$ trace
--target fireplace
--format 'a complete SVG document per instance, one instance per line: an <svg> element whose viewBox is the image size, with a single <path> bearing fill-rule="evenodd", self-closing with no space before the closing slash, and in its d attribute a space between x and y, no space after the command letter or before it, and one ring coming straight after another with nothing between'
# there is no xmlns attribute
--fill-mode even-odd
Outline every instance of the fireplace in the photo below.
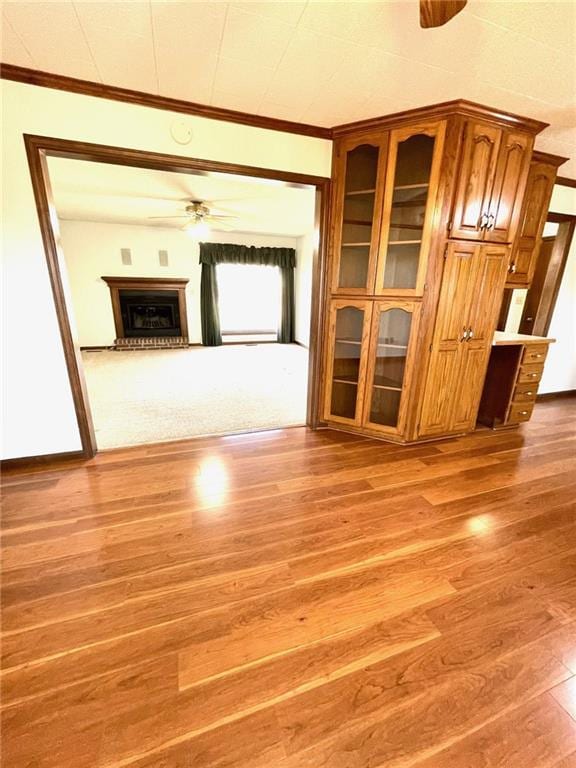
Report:
<svg viewBox="0 0 576 768"><path fill-rule="evenodd" d="M188 336L185 287L189 280L176 278L136 278L102 277L110 288L112 307L116 332L115 347L125 349L188 345Z"/></svg>
<svg viewBox="0 0 576 768"><path fill-rule="evenodd" d="M124 333L125 338L136 337L181 336L181 332L178 295L177 291L129 290L119 289L120 308Z"/></svg>

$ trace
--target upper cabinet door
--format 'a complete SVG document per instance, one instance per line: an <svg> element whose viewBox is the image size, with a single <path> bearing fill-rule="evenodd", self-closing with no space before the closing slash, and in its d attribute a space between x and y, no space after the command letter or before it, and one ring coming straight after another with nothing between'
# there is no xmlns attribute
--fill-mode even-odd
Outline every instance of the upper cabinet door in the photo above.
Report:
<svg viewBox="0 0 576 768"><path fill-rule="evenodd" d="M485 231L484 240L491 242L504 243L512 242L518 225L529 168L533 142L533 138L524 133L506 131L503 136L498 160L496 177L493 186Z"/></svg>
<svg viewBox="0 0 576 768"><path fill-rule="evenodd" d="M482 240L488 220L491 196L497 169L500 146L502 138L502 130L492 125L470 120L465 125L464 136L450 230L450 237L458 239Z"/></svg>
<svg viewBox="0 0 576 768"><path fill-rule="evenodd" d="M507 282L510 287L523 286L529 286L533 277L540 245L542 233L544 228L557 171L557 166L548 163L532 161L530 167L521 215L519 227L512 254Z"/></svg>
<svg viewBox="0 0 576 768"><path fill-rule="evenodd" d="M434 122L391 131L390 135L379 252L375 293L396 296L409 296L422 295L433 224L446 124L442 122Z"/></svg>
<svg viewBox="0 0 576 768"><path fill-rule="evenodd" d="M350 140L343 140L337 147L335 174L336 181L334 205L334 218L332 292L336 293L365 295L373 293L381 217L386 155L387 133L377 133Z"/></svg>

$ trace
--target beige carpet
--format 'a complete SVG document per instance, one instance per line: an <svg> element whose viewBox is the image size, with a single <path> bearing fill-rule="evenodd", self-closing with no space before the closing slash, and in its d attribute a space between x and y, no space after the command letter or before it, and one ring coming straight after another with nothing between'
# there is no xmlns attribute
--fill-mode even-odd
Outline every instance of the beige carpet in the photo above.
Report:
<svg viewBox="0 0 576 768"><path fill-rule="evenodd" d="M103 351L83 351L83 359L98 448L102 449L206 435L221 434L305 424L306 411L308 350L296 345L263 344L254 346L235 345L210 348L198 347L184 349L125 352Z"/></svg>

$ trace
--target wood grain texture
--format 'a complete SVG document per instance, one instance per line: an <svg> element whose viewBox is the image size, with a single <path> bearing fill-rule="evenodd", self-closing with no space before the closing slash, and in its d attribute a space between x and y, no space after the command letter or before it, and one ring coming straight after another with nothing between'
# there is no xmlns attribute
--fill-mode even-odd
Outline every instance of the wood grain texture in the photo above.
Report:
<svg viewBox="0 0 576 768"><path fill-rule="evenodd" d="M4 764L19 768L470 768L572 768L576 763L576 400L569 398L536 404L533 420L513 433L482 431L446 442L410 447L382 444L358 435L301 429L139 447L103 453L90 460L11 467L4 474L2 700Z"/></svg>

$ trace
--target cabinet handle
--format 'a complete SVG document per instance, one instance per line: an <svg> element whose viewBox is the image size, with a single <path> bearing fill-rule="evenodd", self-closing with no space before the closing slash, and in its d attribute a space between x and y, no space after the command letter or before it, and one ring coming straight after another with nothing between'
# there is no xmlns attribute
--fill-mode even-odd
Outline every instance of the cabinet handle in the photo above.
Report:
<svg viewBox="0 0 576 768"><path fill-rule="evenodd" d="M486 228L489 229L493 229L494 227L495 222L495 218L494 214L489 213L487 217L487 223Z"/></svg>
<svg viewBox="0 0 576 768"><path fill-rule="evenodd" d="M511 275L512 274L516 273L517 269L517 267L515 263L511 263L509 266L508 271Z"/></svg>
<svg viewBox="0 0 576 768"><path fill-rule="evenodd" d="M471 340L473 338L474 334L472 327L469 327L468 332L467 341Z"/></svg>
<svg viewBox="0 0 576 768"><path fill-rule="evenodd" d="M467 340L468 329L465 327L463 329L463 334L459 341L462 342Z"/></svg>
<svg viewBox="0 0 576 768"><path fill-rule="evenodd" d="M486 213L482 213L480 217L479 225L479 229L482 230L486 228L487 226L488 219L488 215Z"/></svg>

